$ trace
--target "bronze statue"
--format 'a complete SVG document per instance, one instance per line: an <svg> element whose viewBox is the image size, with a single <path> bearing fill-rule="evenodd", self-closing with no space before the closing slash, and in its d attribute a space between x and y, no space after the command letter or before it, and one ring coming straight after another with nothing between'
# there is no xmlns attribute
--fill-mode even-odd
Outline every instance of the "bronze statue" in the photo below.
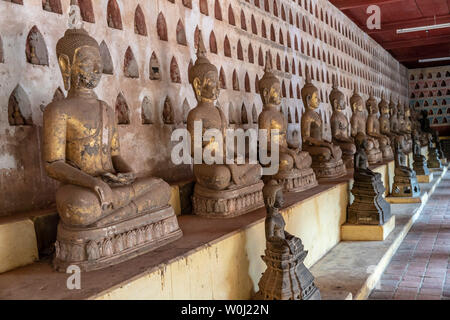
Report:
<svg viewBox="0 0 450 320"><path fill-rule="evenodd" d="M345 164L347 169L353 168L353 160L356 149L353 139L350 135L350 124L344 112L345 108L346 110L345 97L344 95L338 88L337 80L333 74L333 85L331 93L330 91L329 99L332 106L333 110L332 116L330 121L332 134L332 142L340 147L342 151L342 158Z"/></svg>
<svg viewBox="0 0 450 320"><path fill-rule="evenodd" d="M301 122L302 131L303 149L311 154L313 161L312 166L318 179L337 178L346 175L346 169L342 159L342 150L337 146L330 142L326 141L322 138L323 126L322 120L319 115L315 110L319 107L320 101L318 94L318 89L312 84L309 72L309 68L306 68L306 82L301 92L305 110Z"/></svg>
<svg viewBox="0 0 450 320"><path fill-rule="evenodd" d="M272 139L278 139L279 149L279 172L269 178L277 180L279 184L283 186L284 190L290 192L300 192L314 187L318 185L314 171L311 169L312 159L308 153L301 150L298 145L294 146L289 145L286 138L287 130L287 122L284 114L278 110L281 103L281 86L279 81L270 68L269 56L266 53L266 63L264 75L259 82L259 90L263 105L263 110L258 118L259 130L263 129L267 130L269 138L267 144L268 153L270 152ZM279 130L279 135L275 137L270 136L272 128Z"/></svg>
<svg viewBox="0 0 450 320"><path fill-rule="evenodd" d="M408 126L408 123L407 118L409 118L409 112L404 110L405 109L404 105L399 102L401 101L399 101L396 108L397 112L398 126L398 131L400 135L404 138L404 152L409 154L412 150L412 145L411 130Z"/></svg>
<svg viewBox="0 0 450 320"><path fill-rule="evenodd" d="M382 153L379 148L379 143L377 139L373 137L368 135L366 137L366 121L363 110L364 110L364 105L362 97L357 93L355 85L354 93L350 100L350 102L353 112L351 120L351 134L354 140L359 132L365 135L367 140L367 155L369 164L373 165L374 164L380 163L383 161L383 157Z"/></svg>
<svg viewBox="0 0 450 320"><path fill-rule="evenodd" d="M99 100L94 91L102 77L102 61L97 41L83 29L72 28L66 31L64 37L59 40L56 48L59 64L68 96L63 100L50 103L46 108L44 114L43 134L44 140L43 157L47 174L62 183L56 194L56 204L60 219L56 244L55 268L65 272L68 265L77 265L85 271L103 268L131 258L181 237L182 233L173 210L169 203L171 192L170 186L159 178L138 178L120 153L119 137L114 112L104 101Z"/></svg>
<svg viewBox="0 0 450 320"><path fill-rule="evenodd" d="M272 180L265 185L263 192L267 215L265 222L266 247L265 254L262 258L267 265L267 269L263 274L259 282L259 291L256 295L256 299L261 300L321 300L320 292L315 285L313 276L303 263L308 253L304 248L301 240L285 231L285 222L280 210L284 204L283 191L283 187L278 185L276 181Z"/></svg>
<svg viewBox="0 0 450 320"><path fill-rule="evenodd" d="M439 133L437 130L433 130L433 137L436 149L437 149L439 155L439 159L441 160L442 165L447 165L447 158L446 158L442 148L442 145L440 141Z"/></svg>
<svg viewBox="0 0 450 320"><path fill-rule="evenodd" d="M390 139L389 137L381 133L380 121L378 118L379 109L376 100L373 95L373 90L372 90L369 98L366 103L366 107L369 114L367 120L367 135L372 138L378 140L380 148L382 152L382 156L384 161L391 161L394 157Z"/></svg>
<svg viewBox="0 0 450 320"><path fill-rule="evenodd" d="M414 159L413 165L413 169L416 173L418 175L428 176L430 173L427 163L426 157L421 154L421 149L419 133L416 131L414 131L413 138L413 161Z"/></svg>
<svg viewBox="0 0 450 320"><path fill-rule="evenodd" d="M348 208L347 222L350 224L367 225L383 225L392 217L389 203L387 203L383 196L385 188L381 179L381 174L368 169L368 158L366 152L368 145L368 141L363 132L358 132L355 138L357 149L355 156L354 181L352 192L355 198L353 203Z"/></svg>
<svg viewBox="0 0 450 320"><path fill-rule="evenodd" d="M428 168L431 169L441 169L442 167L442 163L440 157L438 148L436 146L433 135L430 133L428 136L429 140L428 149Z"/></svg>
<svg viewBox="0 0 450 320"><path fill-rule="evenodd" d="M395 170L394 183L392 189L391 196L396 197L418 197L420 194L420 188L417 179L416 172L407 166L407 159L403 151L402 139L398 136L395 140Z"/></svg>
<svg viewBox="0 0 450 320"><path fill-rule="evenodd" d="M261 179L262 169L259 164L233 164L226 164L225 154L226 144L223 140L223 164L207 164L203 162L199 164L194 164L194 174L196 178L196 182L193 199L193 206L195 214L210 217L231 217L243 214L263 206L262 189L264 184ZM218 129L225 138L228 122L222 110L216 107L215 103L219 95L219 77L217 69L207 58L203 40L200 31L197 59L194 65L188 71L189 79L199 104L188 113L187 128L191 134L192 144L194 147L194 123L198 121L202 124L203 133L208 129ZM207 152L221 152L217 149L220 144L213 140L203 142L201 153L207 148ZM194 148L192 148L192 156L194 156Z"/></svg>

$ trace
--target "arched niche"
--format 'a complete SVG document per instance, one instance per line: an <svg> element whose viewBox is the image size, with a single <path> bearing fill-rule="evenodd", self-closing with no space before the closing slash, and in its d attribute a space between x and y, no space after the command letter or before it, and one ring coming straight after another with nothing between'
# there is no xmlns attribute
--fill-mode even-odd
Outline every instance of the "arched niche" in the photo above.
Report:
<svg viewBox="0 0 450 320"><path fill-rule="evenodd" d="M176 29L176 39L178 44L182 45L187 46L187 42L186 38L185 29L183 24L181 20L178 20L177 26Z"/></svg>
<svg viewBox="0 0 450 320"><path fill-rule="evenodd" d="M139 78L139 68L133 52L131 48L132 47L128 47L125 54L124 61L124 73L125 77L132 78Z"/></svg>
<svg viewBox="0 0 450 320"><path fill-rule="evenodd" d="M103 65L103 74L113 75L114 71L114 68L113 63L109 49L105 41L102 41L100 45L100 54L102 59Z"/></svg>
<svg viewBox="0 0 450 320"><path fill-rule="evenodd" d="M130 111L127 103L125 98L122 93L119 93L116 100L115 108L117 124L122 125L129 125L130 123Z"/></svg>
<svg viewBox="0 0 450 320"><path fill-rule="evenodd" d="M92 0L78 0L78 4L80 8L81 16L84 22L95 23L95 17L92 2Z"/></svg>
<svg viewBox="0 0 450 320"><path fill-rule="evenodd" d="M27 37L26 44L26 54L27 62L31 64L38 65L49 66L49 61L47 47L44 39L37 26L33 26L30 31Z"/></svg>
<svg viewBox="0 0 450 320"><path fill-rule="evenodd" d="M43 10L59 14L62 14L62 9L61 0L42 0L42 4Z"/></svg>
<svg viewBox="0 0 450 320"><path fill-rule="evenodd" d="M185 98L183 102L182 108L183 112L183 123L186 124L187 124L187 120L189 113L191 110L191 108L186 98Z"/></svg>
<svg viewBox="0 0 450 320"><path fill-rule="evenodd" d="M136 8L135 12L134 25L135 29L135 33L143 36L147 36L147 30L145 18L144 14L140 5L139 4Z"/></svg>
<svg viewBox="0 0 450 320"><path fill-rule="evenodd" d="M143 99L141 106L141 116L142 124L146 125L151 124L153 124L153 107L150 98L147 96L146 95Z"/></svg>
<svg viewBox="0 0 450 320"><path fill-rule="evenodd" d="M121 14L119 6L116 0L110 0L108 1L107 10L107 23L110 28L121 30L123 29L122 22Z"/></svg>
<svg viewBox="0 0 450 320"><path fill-rule="evenodd" d="M215 0L214 10L215 14L215 18L220 21L222 21L222 13L221 9L220 2L219 0Z"/></svg>
<svg viewBox="0 0 450 320"><path fill-rule="evenodd" d="M31 104L27 94L24 90L19 84L12 92L9 98L8 105L8 118L10 126L26 126L33 125L32 117Z"/></svg>
<svg viewBox="0 0 450 320"><path fill-rule="evenodd" d="M150 63L150 79L153 80L159 80L161 79L160 68L160 63L154 51L151 56Z"/></svg>
<svg viewBox="0 0 450 320"><path fill-rule="evenodd" d="M160 40L164 41L168 41L167 25L166 22L165 18L162 12L160 12L157 19L157 33L159 37Z"/></svg>
<svg viewBox="0 0 450 320"><path fill-rule="evenodd" d="M174 124L175 122L175 116L173 106L170 98L168 95L165 99L163 107L163 114L162 112L163 122L165 124Z"/></svg>
<svg viewBox="0 0 450 320"><path fill-rule="evenodd" d="M170 65L170 73L171 81L174 83L181 83L181 78L179 69L177 61L175 57L172 57L172 59Z"/></svg>

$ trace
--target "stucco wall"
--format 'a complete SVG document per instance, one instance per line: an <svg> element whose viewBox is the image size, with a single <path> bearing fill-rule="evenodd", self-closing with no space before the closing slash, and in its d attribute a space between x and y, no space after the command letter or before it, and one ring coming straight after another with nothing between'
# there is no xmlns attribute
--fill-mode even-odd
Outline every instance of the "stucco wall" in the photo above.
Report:
<svg viewBox="0 0 450 320"><path fill-rule="evenodd" d="M262 110L261 100L255 89L255 78L263 76L263 67L259 65L259 52L271 51L273 68L277 70L277 54L280 58L280 71L275 72L284 83L286 96L283 100L283 113L291 112L290 132L299 128L303 105L296 92L303 86L306 66L313 68L314 82L320 90L324 102L319 109L326 124L325 136L330 137L329 121L332 108L326 103L331 86L332 73L337 75L342 89L348 98L352 95L353 83L359 83L366 100L371 87L378 97L383 90L407 100L407 70L330 3L323 0L276 1L278 16L274 15L274 0L267 1L269 11L265 10L265 1L213 0L201 0L208 8L208 15L200 13L199 0L153 0L117 0L123 27L121 31L108 26L107 13L108 0L94 0L92 6L95 23L85 23L85 29L100 42L104 41L109 49L114 68L113 75L105 75L96 91L99 97L114 107L119 92L125 97L130 113L130 125L120 125L122 153L140 175L154 174L170 181L182 180L191 177L190 166L175 166L170 162L171 133L175 128L184 126L183 119L187 110L183 105L185 99L191 109L196 101L187 79L189 60L195 61L194 37L196 28L200 28L208 50L210 35L214 30L218 54L208 53L210 59L226 76L226 89L222 89L218 103L227 115L231 114L236 120L241 119L241 110L244 103L251 123L253 105L258 113ZM56 183L46 177L40 158L42 110L52 99L57 88L64 89L55 54L56 42L66 31L69 0L61 0L61 14L43 10L42 0L0 1L0 35L3 49L0 49L0 170L0 215L46 207L53 202ZM26 62L27 36L34 25L38 28L44 40L48 58L48 65L37 65ZM8 107L11 94L19 84L20 98L29 101L29 112L24 107L23 116L28 112L33 125L11 126L8 117ZM132 50L139 70L139 79L124 76L124 56L129 46ZM147 36L135 34L135 11L139 3L146 22ZM171 98L176 124L164 124L162 117L163 104L167 97ZM150 80L150 58L153 52L157 55L161 68L161 80ZM142 124L142 102L146 96L150 101L154 124ZM157 30L157 20L160 13L166 18L168 41L160 40ZM184 25L187 47L177 43L177 24L180 19ZM181 83L171 82L170 65L174 57L178 65ZM231 57L226 57L224 51L224 36L229 38ZM233 70L239 81L239 91L233 89ZM229 6L234 12L235 26L229 24ZM249 43L254 51L253 64L249 59ZM241 44L243 60L238 59L238 40ZM267 37L262 37L262 21L264 21ZM245 16L246 31L242 29L241 16ZM274 29L275 41L271 40L271 25ZM220 10L222 21L215 17ZM245 83L246 73L249 80L247 89ZM183 5L192 2L192 9ZM283 37L283 45L280 40L280 30Z"/></svg>

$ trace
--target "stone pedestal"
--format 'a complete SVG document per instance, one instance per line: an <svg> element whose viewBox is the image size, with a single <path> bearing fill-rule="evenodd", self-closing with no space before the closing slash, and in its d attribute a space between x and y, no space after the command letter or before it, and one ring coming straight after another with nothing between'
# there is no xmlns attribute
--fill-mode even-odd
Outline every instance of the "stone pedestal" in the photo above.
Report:
<svg viewBox="0 0 450 320"><path fill-rule="evenodd" d="M204 187L198 184L195 185L193 199L192 198L193 208L193 212L197 215L204 216L210 218L230 218L244 214L264 206L262 191L265 184L261 181L256 184L250 185L250 186L238 187L226 190L212 190Z"/></svg>
<svg viewBox="0 0 450 320"><path fill-rule="evenodd" d="M346 165L345 167L344 163L342 159L338 161L333 160L328 162L321 162L315 161L313 160L312 166L311 166L314 171L316 175L317 179L333 179L341 177L347 174Z"/></svg>
<svg viewBox="0 0 450 320"><path fill-rule="evenodd" d="M283 190L286 192L300 192L316 187L318 184L315 173L311 167L310 168L301 170L297 169L293 169L288 172L281 172L270 178L277 181L279 185L283 186Z"/></svg>
<svg viewBox="0 0 450 320"><path fill-rule="evenodd" d="M53 263L56 270L62 272L66 272L67 267L71 265L78 265L82 271L90 271L104 268L130 259L182 237L182 232L178 225L177 219L172 207L168 206L165 208L151 212L120 222L104 227L87 228L79 229L65 226L60 222L58 226L58 231L57 240L55 244L56 253Z"/></svg>
<svg viewBox="0 0 450 320"><path fill-rule="evenodd" d="M303 262L307 254L300 239L290 235L285 241L290 244L281 246L275 245L268 241L264 256L262 258L267 265L267 269L263 274L259 282L259 291L254 298L257 300L321 300L320 292L314 283L314 277L306 267Z"/></svg>
<svg viewBox="0 0 450 320"><path fill-rule="evenodd" d="M417 179L419 183L428 183L432 182L434 173L432 172L426 175L417 175Z"/></svg>
<svg viewBox="0 0 450 320"><path fill-rule="evenodd" d="M386 201L391 204L402 204L419 203L423 203L427 201L428 197L428 193L426 192L413 197L396 197L389 195L391 196L386 197Z"/></svg>
<svg viewBox="0 0 450 320"><path fill-rule="evenodd" d="M410 177L412 178L395 176L394 179L394 183L392 187L392 191L390 195L390 197L408 197L415 198L420 196L420 187L417 180L417 177Z"/></svg>
<svg viewBox="0 0 450 320"><path fill-rule="evenodd" d="M438 169L442 168L442 164L440 159L439 156L438 150L434 148L429 148L428 159L428 168L431 169Z"/></svg>
<svg viewBox="0 0 450 320"><path fill-rule="evenodd" d="M389 220L382 225L360 225L345 223L341 228L341 241L384 241L395 228L395 216L391 216Z"/></svg>

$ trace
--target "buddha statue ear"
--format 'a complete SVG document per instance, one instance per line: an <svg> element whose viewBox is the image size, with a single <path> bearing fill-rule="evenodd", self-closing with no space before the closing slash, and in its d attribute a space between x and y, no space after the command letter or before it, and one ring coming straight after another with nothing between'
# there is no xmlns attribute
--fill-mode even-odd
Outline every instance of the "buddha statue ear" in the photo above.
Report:
<svg viewBox="0 0 450 320"><path fill-rule="evenodd" d="M59 64L63 79L64 83L64 86L67 92L70 88L71 68L70 60L68 56L64 54L61 54L58 59Z"/></svg>
<svg viewBox="0 0 450 320"><path fill-rule="evenodd" d="M201 86L201 82L199 78L197 76L193 81L193 85L196 96L198 101L202 100L201 99L202 90Z"/></svg>
<svg viewBox="0 0 450 320"><path fill-rule="evenodd" d="M269 90L266 88L264 88L263 91L264 103L268 103L269 101Z"/></svg>

